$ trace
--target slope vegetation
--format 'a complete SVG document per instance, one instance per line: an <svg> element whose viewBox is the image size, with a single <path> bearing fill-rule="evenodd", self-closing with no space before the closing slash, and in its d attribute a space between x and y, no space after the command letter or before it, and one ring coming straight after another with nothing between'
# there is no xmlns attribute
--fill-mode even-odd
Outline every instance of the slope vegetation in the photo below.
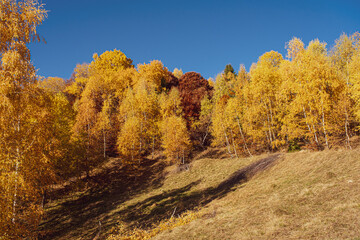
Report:
<svg viewBox="0 0 360 240"><path fill-rule="evenodd" d="M179 227L171 231L165 231L154 239L360 239L360 151L358 150L344 151L302 152L285 154L275 165L247 182L237 187L235 191L229 193L221 199L214 200L203 209L203 216L211 216L197 219L185 226Z"/></svg>
<svg viewBox="0 0 360 240"><path fill-rule="evenodd" d="M176 218L186 211L194 212L197 216L173 227L156 232L155 239L358 239L360 235L360 149L316 152L301 151L303 152L264 155L241 159L229 158L219 149L211 149L198 155L191 164L183 169L176 166L167 167L163 158L145 160L136 175L131 175L132 170L122 167L114 158L102 169L92 175L85 191L65 194L64 187L53 193L53 200L46 205L47 216L42 225L44 235L42 239L93 239L96 235L105 238L111 233L113 239L123 239L135 229L152 230L161 221L172 218Z"/></svg>

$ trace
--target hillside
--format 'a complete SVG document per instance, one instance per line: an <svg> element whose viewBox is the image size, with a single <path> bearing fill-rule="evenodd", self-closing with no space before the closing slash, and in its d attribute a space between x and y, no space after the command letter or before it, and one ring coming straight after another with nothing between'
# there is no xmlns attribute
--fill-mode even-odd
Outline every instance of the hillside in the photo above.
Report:
<svg viewBox="0 0 360 240"><path fill-rule="evenodd" d="M353 150L331 150L319 152L300 151L301 152L264 155L241 159L229 158L219 150L215 149L201 153L191 163L189 169L181 170L174 165L167 167L162 159L144 161L137 177L125 174L129 169L122 168L116 159L112 159L100 170L92 174L86 191L76 193L70 192L66 195L65 188L60 188L52 194L53 200L46 205L46 218L41 225L44 235L43 239L92 239L99 231L99 220L101 224L100 236L104 238L110 232L114 233L113 239L121 239L120 233L125 234L135 227L149 229L159 221L175 217L188 209L195 214L194 219L185 225L161 232L153 239L359 239L360 232L360 148ZM65 194L60 200L53 198Z"/></svg>

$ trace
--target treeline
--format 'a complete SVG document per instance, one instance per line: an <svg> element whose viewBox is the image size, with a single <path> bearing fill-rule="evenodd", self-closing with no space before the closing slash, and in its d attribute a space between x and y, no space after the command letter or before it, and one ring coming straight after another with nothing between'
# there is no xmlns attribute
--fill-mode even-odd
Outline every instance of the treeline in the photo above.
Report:
<svg viewBox="0 0 360 240"><path fill-rule="evenodd" d="M216 77L216 81L204 79L199 73L192 72L184 73L176 68L172 73L158 60L134 66L131 59L119 50L108 51L100 55L94 54L92 63L77 65L70 80L51 77L45 79L38 77L30 58L30 52L27 46L33 39L39 39L35 29L46 18L46 12L36 0L15 1L5 0L0 3L0 12L3 19L0 30L0 191L0 238L13 239L34 237L42 214L43 196L51 184L90 172L94 168L109 157L118 157L123 164L130 164L135 170L145 156L154 157L154 152L163 151L169 161L184 163L194 149L203 149L211 145L226 147L231 156L248 156L263 151L274 151L285 148L295 150L303 146L315 149L329 148L341 141L345 147L351 148L350 138L357 133L360 119L360 34L341 35L329 51L326 44L315 39L306 47L300 39L294 38L286 44L287 54L286 58L276 51L267 52L247 71L243 65L236 74L231 65L227 65L224 71Z"/></svg>
<svg viewBox="0 0 360 240"><path fill-rule="evenodd" d="M287 53L286 60L279 52L271 51L263 54L256 63L252 65L248 73L242 65L237 75L230 66L224 74L217 75L213 100L203 102L204 109L212 108L212 111L203 112L204 117L210 114L212 134L214 138L213 145L226 145L230 154L238 155L240 151L250 156L253 151L260 151L266 149L271 151L286 147L290 150L295 150L304 145L312 149L323 149L342 142L344 147L351 148L350 138L357 133L360 119L360 88L360 34L356 33L350 36L343 33L329 52L326 47L326 43L315 40L311 41L306 48L300 39L294 38L286 44Z"/></svg>
<svg viewBox="0 0 360 240"><path fill-rule="evenodd" d="M200 74L192 72L184 74L179 69L172 73L159 61L155 60L147 64L140 64L135 68L132 64L132 60L118 50L104 52L101 56L95 54L91 63L78 65L75 69L72 79L67 83L61 78L49 78L39 82L42 89L55 93L54 101L64 101L63 109L59 109L59 117L67 116L67 120L61 122L65 125L58 127L65 130L67 136L64 140L64 146L75 146L66 149L78 148L72 153L64 153L62 162L72 162L74 172L88 171L109 156L120 156L124 164L138 164L143 156L149 154L153 155L155 150L163 149L168 159L183 159L189 155L192 145L190 132L192 123L200 117L201 100L204 96L212 93L212 88L209 84ZM70 171L68 165L65 170ZM59 170L63 168L60 163ZM78 156L79 151L82 157Z"/></svg>

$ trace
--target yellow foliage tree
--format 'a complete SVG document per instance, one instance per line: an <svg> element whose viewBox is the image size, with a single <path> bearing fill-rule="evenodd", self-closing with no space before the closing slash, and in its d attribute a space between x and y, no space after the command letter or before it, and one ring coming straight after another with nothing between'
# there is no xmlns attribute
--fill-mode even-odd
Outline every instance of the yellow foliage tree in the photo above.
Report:
<svg viewBox="0 0 360 240"><path fill-rule="evenodd" d="M185 164L185 158L189 153L190 148L191 144L189 134L187 129L185 120L181 116L171 115L163 120L161 128L162 134L162 145L165 154L170 161L174 159L178 161L181 160L181 163Z"/></svg>
<svg viewBox="0 0 360 240"><path fill-rule="evenodd" d="M341 118L340 113L335 107L344 92L345 84L340 79L336 69L332 66L329 58L327 54L326 44L317 40L310 42L307 48L300 51L291 62L284 62L282 69L284 82L282 90L280 92L283 96L287 96L286 107L287 114L284 118L284 131L290 139L305 137L313 139L317 146L322 145L320 137L323 137L325 145L329 149L329 136L336 134L337 129L340 129L339 124Z"/></svg>
<svg viewBox="0 0 360 240"><path fill-rule="evenodd" d="M251 68L250 72L251 82L244 88L244 96L246 100L246 110L244 113L244 121L246 121L245 125L247 128L247 133L255 140L263 143L268 142L268 146L272 149L284 143L283 142L279 135L281 127L278 116L279 112L278 105L277 93L280 87L282 81L279 69L280 65L283 60L282 55L275 51L271 51L262 55L259 59L258 63Z"/></svg>
<svg viewBox="0 0 360 240"><path fill-rule="evenodd" d="M0 170L0 231L3 239L16 239L33 237L40 220L41 209L38 203L43 189L53 180L52 168L43 149L47 147L48 136L48 114L45 107L47 100L37 86L36 72L30 58L30 52L27 46L37 34L36 29L46 16L46 12L40 4L35 0L16 1L10 0L0 0L0 7L0 90Z"/></svg>
<svg viewBox="0 0 360 240"><path fill-rule="evenodd" d="M147 86L152 89L156 89L155 90L160 93L162 90L162 85L164 85L165 80L169 74L169 72L167 68L163 65L161 61L156 60L152 60L149 64L139 64L137 67L139 74L139 78L135 80L135 85L138 84L143 84L142 81L145 81Z"/></svg>
<svg viewBox="0 0 360 240"><path fill-rule="evenodd" d="M340 95L339 103L336 105L336 109L343 115L343 122L344 130L346 138L346 146L351 149L350 141L351 129L355 122L354 116L352 111L354 106L354 102L351 96L352 86L350 82L350 67L349 65L352 59L356 52L356 48L360 41L360 34L357 32L350 36L343 34L335 41L335 45L331 51L330 58L341 80L342 84L347 84L344 88L344 93Z"/></svg>
<svg viewBox="0 0 360 240"><path fill-rule="evenodd" d="M179 79L180 79L183 74L183 73L182 69L175 68L173 71L173 75Z"/></svg>

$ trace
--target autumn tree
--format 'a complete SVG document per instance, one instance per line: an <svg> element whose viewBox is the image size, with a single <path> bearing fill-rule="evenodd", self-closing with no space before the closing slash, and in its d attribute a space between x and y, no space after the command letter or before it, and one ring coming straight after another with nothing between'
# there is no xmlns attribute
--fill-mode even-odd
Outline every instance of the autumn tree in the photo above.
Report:
<svg viewBox="0 0 360 240"><path fill-rule="evenodd" d="M162 85L163 90L165 90L169 92L172 88L177 88L179 84L179 80L173 73L169 72L168 73L163 80Z"/></svg>
<svg viewBox="0 0 360 240"><path fill-rule="evenodd" d="M354 101L351 97L352 86L350 82L350 63L356 51L357 44L359 44L360 38L360 33L354 33L353 35L349 36L343 33L337 41L336 39L335 45L332 49L330 53L330 58L341 80L342 84L346 84L344 89L344 93L340 95L339 103L337 106L342 113L343 117L343 122L344 130L346 138L346 146L351 148L350 142L350 138L351 132L355 125L355 121L352 110L354 105Z"/></svg>
<svg viewBox="0 0 360 240"><path fill-rule="evenodd" d="M183 115L181 103L181 99L179 91L175 88L168 93L163 93L160 98L160 106L161 120L160 124L162 144L163 149L165 154L170 161L174 159L182 162L183 163L185 162L185 158L189 155L191 145L189 135Z"/></svg>
<svg viewBox="0 0 360 240"><path fill-rule="evenodd" d="M211 139L210 128L212 120L213 105L212 101L213 100L208 97L210 96L206 96L202 99L201 104L201 110L199 120L195 121L193 125L195 132L198 132L197 136L198 138L198 142L202 148L210 145Z"/></svg>
<svg viewBox="0 0 360 240"><path fill-rule="evenodd" d="M245 122L244 117L247 110L246 105L246 101L244 93L244 90L250 82L250 77L246 70L244 65L240 65L240 68L236 77L236 79L232 87L234 92L235 96L232 101L228 102L228 108L230 111L232 118L235 123L235 127L234 131L238 136L237 140L239 145L242 146L243 152L249 156L253 156L250 150L249 143L251 142L244 126Z"/></svg>
<svg viewBox="0 0 360 240"><path fill-rule="evenodd" d="M148 86L155 89L156 91L160 93L163 89L162 88L163 83L165 82L168 77L169 73L168 69L163 65L161 61L155 60L153 61L152 61L148 64L139 64L137 67L139 74L139 78L135 80L135 85L138 84L144 84L141 82L145 81L147 86Z"/></svg>
<svg viewBox="0 0 360 240"><path fill-rule="evenodd" d="M283 94L288 96L288 105L287 109L288 113L285 117L284 126L289 137L293 139L303 136L315 142L319 148L323 143L328 149L330 146L329 137L336 135L337 129L341 129L339 125L341 112L336 106L340 100L345 88L345 83L340 80L339 75L334 67L331 63L327 53L326 44L317 40L310 42L306 49L300 48L297 55L291 61L285 61L283 66L284 82ZM292 52L291 47L293 46L289 45L289 53Z"/></svg>
<svg viewBox="0 0 360 240"><path fill-rule="evenodd" d="M182 69L175 68L173 71L173 75L177 78L178 78L178 79L182 77L183 73Z"/></svg>
<svg viewBox="0 0 360 240"><path fill-rule="evenodd" d="M75 95L77 99L75 102L74 107L77 113L74 128L74 139L79 142L84 143L86 151L85 158L82 165L87 172L100 161L110 155L114 155L118 130L117 117L117 109L123 97L123 92L129 87L133 85L133 80L134 70L131 59L127 58L124 53L116 49L112 51L107 51L100 55L94 54L92 62L88 65L78 65L75 71L75 78L73 83L67 89L68 92Z"/></svg>
<svg viewBox="0 0 360 240"><path fill-rule="evenodd" d="M188 156L191 144L185 120L179 116L172 115L172 116L165 118L163 121L161 131L162 129L162 145L165 150L164 152L168 159L173 159L180 160L184 165L185 161L185 157Z"/></svg>
<svg viewBox="0 0 360 240"><path fill-rule="evenodd" d="M224 75L226 80L230 81L232 77L236 77L236 73L232 65L231 64L227 64L225 67L224 71Z"/></svg>
<svg viewBox="0 0 360 240"><path fill-rule="evenodd" d="M201 108L201 101L206 95L212 97L212 89L209 85L208 81L202 77L199 73L192 72L188 72L183 75L179 80L179 89L183 107L184 112L184 116L187 121L189 127L193 121L199 119Z"/></svg>
<svg viewBox="0 0 360 240"><path fill-rule="evenodd" d="M28 238L34 235L40 219L41 208L38 203L43 189L52 181L52 168L44 152L47 142L47 115L45 105L48 101L37 86L37 79L35 69L31 62L30 53L27 44L31 42L33 38L38 38L36 30L37 26L42 23L47 13L36 0L17 1L7 0L2 0L0 6L1 21L0 26L0 147L0 209L0 230L3 238L10 239Z"/></svg>
<svg viewBox="0 0 360 240"><path fill-rule="evenodd" d="M352 57L348 67L349 71L349 82L351 86L349 90L350 92L350 96L352 101L354 101L353 111L355 116L358 123L360 122L360 42L357 42L355 51Z"/></svg>
<svg viewBox="0 0 360 240"><path fill-rule="evenodd" d="M71 95L72 101L73 104L77 104L81 97L81 95L84 90L87 83L89 79L90 74L89 71L89 64L83 63L85 64L78 64L74 70L73 74L72 75L71 81L67 87L66 86L65 92L70 95Z"/></svg>
<svg viewBox="0 0 360 240"><path fill-rule="evenodd" d="M230 138L228 129L227 122L224 121L225 115L225 109L229 98L226 94L222 97L214 102L213 111L211 120L212 122L211 128L211 132L214 138L213 142L212 143L213 146L226 146L227 148L228 153L229 153L231 157L233 153L233 146ZM216 90L216 86L215 84L215 88Z"/></svg>
<svg viewBox="0 0 360 240"><path fill-rule="evenodd" d="M253 137L253 139L263 144L267 142L270 149L273 149L282 144L282 140L279 135L281 125L278 116L278 102L276 96L281 84L281 76L279 70L280 65L283 60L282 56L279 52L271 51L262 55L256 65L252 66L250 72L251 82L244 88L244 96L246 100L246 110L244 113L244 119L248 134Z"/></svg>
<svg viewBox="0 0 360 240"><path fill-rule="evenodd" d="M126 96L120 105L118 117L120 126L120 130L117 143L119 153L130 163L140 162L140 158L146 153L150 152L154 153L155 147L160 145L160 131L159 127L160 117L158 95L172 85L177 83L177 80L160 61L153 61L148 64L139 64L137 67L137 72L132 75L133 86L128 88L126 92ZM138 124L136 128L134 122Z"/></svg>
<svg viewBox="0 0 360 240"><path fill-rule="evenodd" d="M57 77L49 77L38 81L39 87L45 89L50 92L53 93L60 93L65 91L66 87L66 83L64 79Z"/></svg>

